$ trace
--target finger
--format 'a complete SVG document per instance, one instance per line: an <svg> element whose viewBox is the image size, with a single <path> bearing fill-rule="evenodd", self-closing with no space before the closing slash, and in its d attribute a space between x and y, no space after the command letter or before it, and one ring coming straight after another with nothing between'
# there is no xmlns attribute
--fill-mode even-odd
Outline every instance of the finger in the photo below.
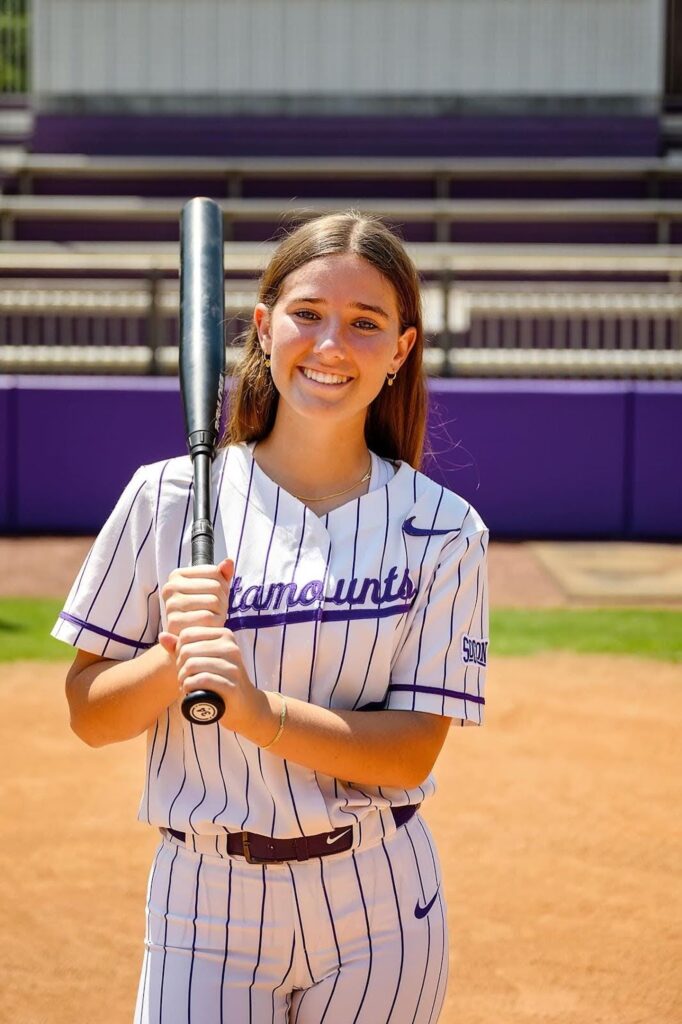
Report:
<svg viewBox="0 0 682 1024"><path fill-rule="evenodd" d="M225 640L229 642L231 646L236 646L232 632L226 628L212 626L188 625L181 630L179 635L182 645L188 645L197 642L204 641Z"/></svg>
<svg viewBox="0 0 682 1024"><path fill-rule="evenodd" d="M180 685L180 694L188 694L197 690L209 690L219 693L228 702L230 698L234 696L233 688L227 683L225 679L210 672L206 672L190 678Z"/></svg>
<svg viewBox="0 0 682 1024"><path fill-rule="evenodd" d="M240 667L221 646L210 642L204 642L181 647L176 664L179 678L184 678L202 671L212 671L225 678L239 675Z"/></svg>
<svg viewBox="0 0 682 1024"><path fill-rule="evenodd" d="M189 565L176 568L169 575L169 580L176 577L193 578L200 576L212 579L218 579L220 574L219 568L219 564L200 564L196 565Z"/></svg>
<svg viewBox="0 0 682 1024"><path fill-rule="evenodd" d="M166 612L178 612L202 610L218 615L224 615L226 611L225 595L221 594L205 593L198 592L196 593L177 593L169 597L166 603Z"/></svg>
<svg viewBox="0 0 682 1024"><path fill-rule="evenodd" d="M166 601L179 594L193 595L198 594L202 595L209 594L219 597L225 593L224 577L214 578L202 576L190 577L180 576L169 579L162 589L161 595Z"/></svg>
<svg viewBox="0 0 682 1024"><path fill-rule="evenodd" d="M222 639L208 639L187 643L180 643L176 651L176 664L178 672L191 663L196 666L197 659L209 659L214 666L220 663L220 671L231 671L242 663L237 658L237 652L235 648L226 645Z"/></svg>
<svg viewBox="0 0 682 1024"><path fill-rule="evenodd" d="M234 574L234 561L228 558L224 558L221 562L218 567L223 579L224 579L229 587Z"/></svg>
<svg viewBox="0 0 682 1024"><path fill-rule="evenodd" d="M174 655L178 644L178 639L170 633L164 631L159 634L158 639L160 646L170 655Z"/></svg>
<svg viewBox="0 0 682 1024"><path fill-rule="evenodd" d="M225 675L216 668L216 660L212 657L194 657L189 659L186 665L177 669L177 677L178 683L182 686L191 679L196 680L210 675L214 682L218 682L223 686L229 682L236 684L237 680L231 678L231 675Z"/></svg>
<svg viewBox="0 0 682 1024"><path fill-rule="evenodd" d="M204 611L196 611L192 612L182 612L172 613L168 615L167 624L167 631L172 633L176 636L180 635L184 628L221 629L224 625L224 620L222 614L218 616Z"/></svg>

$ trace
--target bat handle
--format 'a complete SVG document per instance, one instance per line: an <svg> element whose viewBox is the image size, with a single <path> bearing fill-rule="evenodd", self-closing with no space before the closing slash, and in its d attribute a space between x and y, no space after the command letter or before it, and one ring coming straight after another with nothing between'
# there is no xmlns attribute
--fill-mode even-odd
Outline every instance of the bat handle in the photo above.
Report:
<svg viewBox="0 0 682 1024"><path fill-rule="evenodd" d="M206 690L197 690L185 695L181 705L182 713L189 722L196 725L206 725L218 721L225 712L225 703L219 694Z"/></svg>
<svg viewBox="0 0 682 1024"><path fill-rule="evenodd" d="M214 557L214 535L212 523L209 519L203 518L195 521L192 526L191 543L191 549L192 565L212 565Z"/></svg>
<svg viewBox="0 0 682 1024"><path fill-rule="evenodd" d="M225 702L220 695L208 690L196 690L186 695L182 700L181 709L184 716L190 723L198 725L207 725L218 721L225 712ZM214 534L212 522L204 513L194 520L191 538L191 555L192 565L212 565L214 560ZM210 463L209 456L195 457L195 471L198 479L209 471ZM195 494L207 496L207 487L195 487ZM205 513L207 508L200 509Z"/></svg>
<svg viewBox="0 0 682 1024"><path fill-rule="evenodd" d="M223 699L219 694L206 690L196 690L186 695L183 699L181 706L184 717L193 724L200 725L211 724L218 721L225 712L225 704ZM192 565L212 564L214 547L213 540L213 529L210 519L199 519L193 524L192 533Z"/></svg>

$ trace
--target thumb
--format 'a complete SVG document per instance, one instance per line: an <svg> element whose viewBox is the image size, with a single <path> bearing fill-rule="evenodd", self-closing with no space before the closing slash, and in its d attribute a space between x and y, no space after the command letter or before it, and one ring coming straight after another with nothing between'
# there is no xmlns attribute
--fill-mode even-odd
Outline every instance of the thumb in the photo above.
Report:
<svg viewBox="0 0 682 1024"><path fill-rule="evenodd" d="M230 583L234 574L234 563L230 558L225 558L220 562L219 567L220 572L228 584Z"/></svg>
<svg viewBox="0 0 682 1024"><path fill-rule="evenodd" d="M166 632L161 632L158 637L159 645L170 655L174 655L175 653L178 641L177 637L170 633Z"/></svg>

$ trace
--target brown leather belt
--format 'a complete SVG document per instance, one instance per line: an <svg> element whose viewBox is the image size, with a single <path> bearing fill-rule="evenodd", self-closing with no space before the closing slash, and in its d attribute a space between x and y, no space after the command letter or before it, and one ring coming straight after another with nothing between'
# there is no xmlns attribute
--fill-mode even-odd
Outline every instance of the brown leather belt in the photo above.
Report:
<svg viewBox="0 0 682 1024"><path fill-rule="evenodd" d="M311 858L327 856L350 849L353 842L353 826L345 826L323 834L285 839L278 839L248 832L228 833L226 837L228 854L242 856L250 863L280 863L286 861L304 861ZM397 828L412 818L420 804L390 808ZM169 828L165 828L169 834L183 843L186 841L186 833Z"/></svg>

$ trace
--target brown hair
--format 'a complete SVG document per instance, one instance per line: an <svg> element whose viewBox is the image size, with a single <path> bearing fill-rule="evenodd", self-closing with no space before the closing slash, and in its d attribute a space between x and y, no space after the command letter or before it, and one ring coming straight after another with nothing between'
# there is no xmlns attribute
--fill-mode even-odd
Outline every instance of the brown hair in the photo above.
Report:
<svg viewBox="0 0 682 1024"><path fill-rule="evenodd" d="M258 300L272 309L280 296L285 278L292 272L315 259L339 253L355 253L368 261L385 276L395 289L401 334L409 327L416 328L416 339L392 386L384 386L368 408L365 426L365 438L368 448L385 458L403 460L418 469L421 465L424 447L427 404L426 384L422 362L424 342L420 285L417 271L399 239L380 220L352 211L322 216L304 223L284 239L275 251L259 283ZM274 426L279 396L264 360L256 328L252 322L245 335L242 357L234 375L229 417L220 447L239 442L265 439Z"/></svg>

